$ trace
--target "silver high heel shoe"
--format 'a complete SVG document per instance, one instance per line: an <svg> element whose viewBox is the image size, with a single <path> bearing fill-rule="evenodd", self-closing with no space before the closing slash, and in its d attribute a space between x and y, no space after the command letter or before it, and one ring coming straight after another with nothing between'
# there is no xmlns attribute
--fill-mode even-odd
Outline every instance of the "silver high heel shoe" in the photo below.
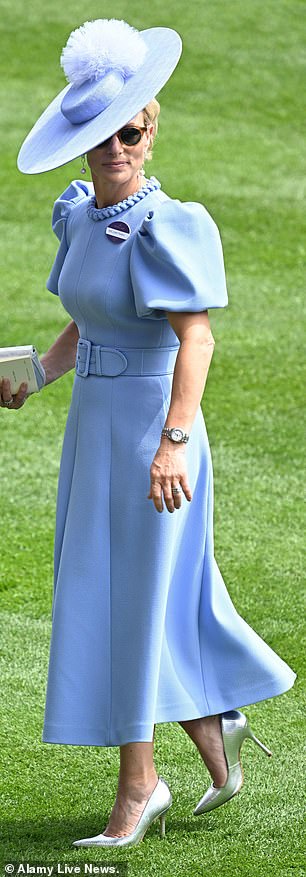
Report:
<svg viewBox="0 0 306 877"><path fill-rule="evenodd" d="M238 793L243 783L243 773L240 761L240 751L243 741L248 737L254 741L268 756L272 756L272 752L262 743L258 739L252 731L245 715L237 710L233 710L221 715L221 728L223 740L224 751L228 767L228 777L225 785L219 788L212 784L198 803L192 815L199 815L210 811L224 804Z"/></svg>
<svg viewBox="0 0 306 877"><path fill-rule="evenodd" d="M79 840L73 842L73 846L100 846L115 847L130 846L136 844L141 840L149 827L158 817L160 820L160 838L165 837L165 814L172 804L172 796L169 788L165 780L160 776L156 785L149 797L147 802L135 828L131 834L115 837L99 834L96 836Z"/></svg>

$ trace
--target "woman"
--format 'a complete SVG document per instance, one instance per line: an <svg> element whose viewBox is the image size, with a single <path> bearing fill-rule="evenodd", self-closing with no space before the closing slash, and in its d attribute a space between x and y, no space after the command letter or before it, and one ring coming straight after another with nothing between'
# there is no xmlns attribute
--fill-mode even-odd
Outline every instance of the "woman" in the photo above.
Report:
<svg viewBox="0 0 306 877"><path fill-rule="evenodd" d="M258 741L237 705L251 703L285 692L293 685L295 674L236 613L214 558L213 537L213 481L210 451L200 404L214 346L207 309L226 306L227 299L221 243L216 225L202 205L170 200L154 177L146 181L142 170L157 131L158 103L154 98L175 67L182 49L176 32L161 28L137 33L124 22L100 21L87 23L71 34L61 60L70 82L41 117L21 148L17 164L24 173L43 172L86 152L93 183L73 181L55 203L52 225L61 243L46 287L59 297L73 320L42 358L48 384L75 366L76 370L61 459L56 520L53 619L43 742L121 747L117 797L106 829L96 836L75 841L73 845L126 846L138 843L153 820L160 816L162 837L165 830L165 814L172 802L170 788L156 772L153 760L155 723L178 721L195 743L214 781L193 812L197 815L212 810L233 797L241 786L240 747L248 735L270 756L271 752ZM12 397L9 386L3 383L1 405L18 409L27 396L23 387Z"/></svg>

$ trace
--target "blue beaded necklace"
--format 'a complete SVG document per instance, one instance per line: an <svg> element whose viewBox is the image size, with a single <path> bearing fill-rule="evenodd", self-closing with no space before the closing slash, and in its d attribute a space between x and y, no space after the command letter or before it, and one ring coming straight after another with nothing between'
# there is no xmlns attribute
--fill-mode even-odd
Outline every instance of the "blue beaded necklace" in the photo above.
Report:
<svg viewBox="0 0 306 877"><path fill-rule="evenodd" d="M133 206L142 200L151 192L157 189L161 188L161 183L153 176L148 180L147 180L141 189L114 205L100 208L95 207L96 202L95 195L90 197L87 207L87 213L89 217L95 221L104 220L102 219L113 217Z"/></svg>

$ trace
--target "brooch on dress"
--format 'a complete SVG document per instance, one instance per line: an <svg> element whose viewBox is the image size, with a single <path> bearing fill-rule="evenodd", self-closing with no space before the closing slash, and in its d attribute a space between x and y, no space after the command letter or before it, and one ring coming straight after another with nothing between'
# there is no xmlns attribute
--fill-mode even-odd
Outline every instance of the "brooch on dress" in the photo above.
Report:
<svg viewBox="0 0 306 877"><path fill-rule="evenodd" d="M129 225L125 222L121 221L113 221L110 225L106 227L105 232L110 241L116 244L120 243L128 238L131 232Z"/></svg>

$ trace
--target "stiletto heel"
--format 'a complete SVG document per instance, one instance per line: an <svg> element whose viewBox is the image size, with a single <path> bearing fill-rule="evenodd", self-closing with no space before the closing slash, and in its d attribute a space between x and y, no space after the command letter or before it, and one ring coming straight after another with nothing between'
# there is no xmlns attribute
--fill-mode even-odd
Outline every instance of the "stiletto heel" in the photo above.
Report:
<svg viewBox="0 0 306 877"><path fill-rule="evenodd" d="M141 841L150 825L159 818L160 820L160 838L165 837L165 814L172 804L172 796L168 785L162 777L158 777L158 781L149 798L134 830L131 834L114 837L102 834L72 842L74 846L102 846L113 847L130 846L136 844Z"/></svg>
<svg viewBox="0 0 306 877"><path fill-rule="evenodd" d="M248 735L250 739L252 739L267 755L267 756L271 757L273 753L255 736L250 727L249 725L248 727L248 731L249 731Z"/></svg>
<svg viewBox="0 0 306 877"><path fill-rule="evenodd" d="M165 837L165 814L162 814L160 817L160 837L163 838Z"/></svg>
<svg viewBox="0 0 306 877"><path fill-rule="evenodd" d="M236 795L240 790L243 783L243 773L240 760L240 752L243 741L247 738L251 739L265 752L267 756L272 756L272 752L255 736L251 728L245 715L238 710L234 710L221 715L221 730L223 741L224 752L228 768L228 776L225 785L219 788L212 784L198 803L193 813L195 815L208 812L220 806L228 801Z"/></svg>

